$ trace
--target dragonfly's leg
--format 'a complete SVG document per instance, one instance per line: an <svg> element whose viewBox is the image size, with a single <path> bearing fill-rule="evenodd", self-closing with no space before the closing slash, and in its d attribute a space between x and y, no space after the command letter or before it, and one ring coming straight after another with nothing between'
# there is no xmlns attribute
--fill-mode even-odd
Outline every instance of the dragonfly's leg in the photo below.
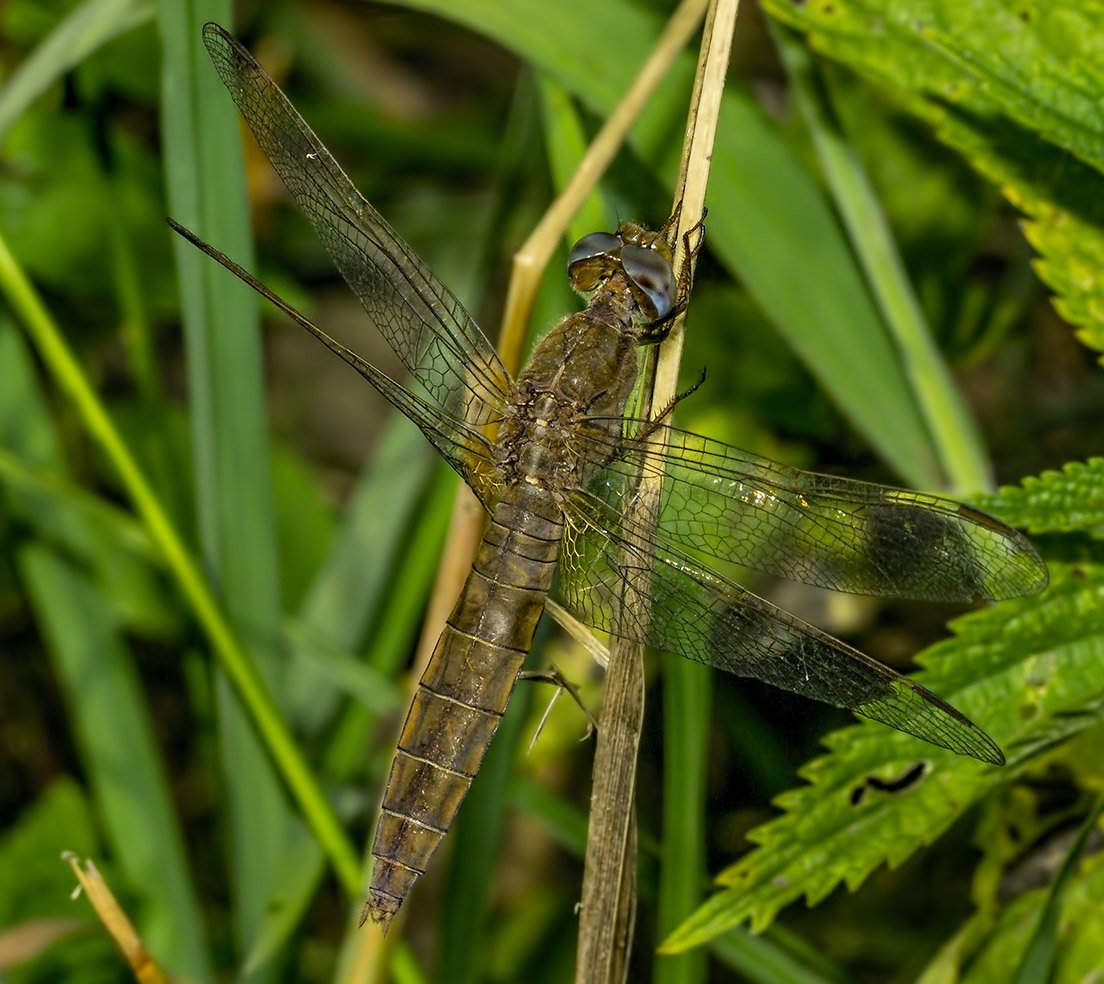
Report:
<svg viewBox="0 0 1104 984"><path fill-rule="evenodd" d="M675 244L674 239L681 213L683 202L681 198L675 205L672 214L656 232L657 238L662 238L667 244L673 252Z"/></svg>
<svg viewBox="0 0 1104 984"><path fill-rule="evenodd" d="M682 313L687 307L692 286L692 282L694 262L704 242L705 230L705 222L708 210L704 208L697 222L686 231L683 236L683 245L686 257L680 269L676 293L676 300L673 310Z"/></svg>
<svg viewBox="0 0 1104 984"><path fill-rule="evenodd" d="M667 417L671 414L676 406L683 400L690 396L695 392L704 384L706 377L706 369L703 367L700 377L692 386L680 393L677 393L657 415L648 423L647 428L652 431Z"/></svg>
<svg viewBox="0 0 1104 984"><path fill-rule="evenodd" d="M656 344L665 340L669 334L676 318L685 312L688 305L692 286L693 262L701 248L704 241L704 227L707 210L703 209L701 217L683 236L683 242L687 257L680 270L676 290L675 302L669 312L648 327L641 333L640 340L641 344ZM660 231L661 235L670 223L677 220L681 207L681 201L675 212Z"/></svg>
<svg viewBox="0 0 1104 984"><path fill-rule="evenodd" d="M522 671L518 676L518 680L528 680L553 684L557 688L534 734L530 747L534 745L542 730L549 714L561 693L567 692L583 712L588 722L587 731L580 740L585 742L597 731L597 721L580 696L577 685L567 679L555 664L551 664L549 670Z"/></svg>
<svg viewBox="0 0 1104 984"><path fill-rule="evenodd" d="M661 411L653 418L645 423L630 439L634 445L646 440L652 435L680 402L694 393L704 384L707 370L703 369L699 380L689 388L681 393L676 394Z"/></svg>
<svg viewBox="0 0 1104 984"><path fill-rule="evenodd" d="M677 302L665 316L646 327L639 336L639 344L644 345L658 344L667 339L675 320L685 307L685 303Z"/></svg>

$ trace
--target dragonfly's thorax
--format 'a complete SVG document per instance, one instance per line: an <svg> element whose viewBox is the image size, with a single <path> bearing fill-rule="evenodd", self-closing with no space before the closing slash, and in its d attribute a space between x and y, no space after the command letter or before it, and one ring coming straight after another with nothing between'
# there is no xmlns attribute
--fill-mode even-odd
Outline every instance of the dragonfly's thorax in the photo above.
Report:
<svg viewBox="0 0 1104 984"><path fill-rule="evenodd" d="M514 386L494 455L507 484L524 482L548 489L553 495L573 489L586 480L592 456L583 453L582 445L588 433L600 432L605 437L620 435L620 423L639 372L637 349L643 325L639 310L629 292L615 290L613 283L596 293L585 310L565 318L540 342Z"/></svg>

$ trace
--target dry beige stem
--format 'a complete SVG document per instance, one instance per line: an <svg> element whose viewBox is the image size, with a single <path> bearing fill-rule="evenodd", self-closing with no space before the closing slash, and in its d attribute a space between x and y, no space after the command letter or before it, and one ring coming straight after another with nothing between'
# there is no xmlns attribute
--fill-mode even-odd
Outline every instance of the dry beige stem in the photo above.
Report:
<svg viewBox="0 0 1104 984"><path fill-rule="evenodd" d="M136 979L143 984L170 984L170 978L152 957L93 862L88 858L82 863L81 859L71 852L64 852L61 858L69 863L83 891L103 924L114 939L125 957Z"/></svg>
<svg viewBox="0 0 1104 984"><path fill-rule="evenodd" d="M636 907L634 797L637 754L644 713L643 646L615 638L611 651L596 749L575 984L615 984L626 980ZM674 203L681 206L675 258L675 278L692 258L685 253L685 235L702 216L713 144L739 0L714 0L707 16L683 152L683 165ZM659 355L651 382L650 407L654 417L675 397L683 328L681 315ZM658 517L659 477L643 483L631 526L647 533ZM647 600L644 586L628 585L621 602L637 625L647 622Z"/></svg>

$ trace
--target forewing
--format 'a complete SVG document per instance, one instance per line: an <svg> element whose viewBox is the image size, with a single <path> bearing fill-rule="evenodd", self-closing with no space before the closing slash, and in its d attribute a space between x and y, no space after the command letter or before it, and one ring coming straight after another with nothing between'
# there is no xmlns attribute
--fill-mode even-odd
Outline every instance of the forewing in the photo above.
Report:
<svg viewBox="0 0 1104 984"><path fill-rule="evenodd" d="M170 227L259 293L323 343L362 375L384 396L418 426L449 464L457 470L481 500L487 505L497 494L502 475L486 438L478 429L469 427L447 414L436 405L411 392L329 335L242 267L170 217Z"/></svg>
<svg viewBox="0 0 1104 984"><path fill-rule="evenodd" d="M325 246L342 275L383 336L429 399L450 417L475 429L500 418L510 379L488 340L451 292L413 252L360 193L272 79L237 41L218 25L208 23L202 33L214 65L266 156Z"/></svg>
<svg viewBox="0 0 1104 984"><path fill-rule="evenodd" d="M660 426L667 449L650 459L642 442L609 438L596 426L586 448L597 469L587 488L615 513L627 511L639 471L662 476L662 497L657 539L668 547L717 558L814 585L859 594L945 601L997 599L1033 593L1047 584L1047 569L1025 536L984 513L943 497L798 470L689 432ZM630 432L644 425L629 422Z"/></svg>
<svg viewBox="0 0 1104 984"><path fill-rule="evenodd" d="M960 712L923 687L751 593L679 551L660 544L652 556L620 534L622 519L592 496L580 492L570 504L554 596L562 606L584 622L635 641L854 712L943 747L993 764L1003 763L1003 755L989 737ZM642 571L646 573L651 605L640 617L624 611L614 620L623 586Z"/></svg>

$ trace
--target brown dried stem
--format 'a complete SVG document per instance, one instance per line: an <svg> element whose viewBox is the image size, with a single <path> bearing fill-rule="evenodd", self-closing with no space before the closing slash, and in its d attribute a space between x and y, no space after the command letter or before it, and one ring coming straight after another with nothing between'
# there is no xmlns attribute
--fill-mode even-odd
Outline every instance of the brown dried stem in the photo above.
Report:
<svg viewBox="0 0 1104 984"><path fill-rule="evenodd" d="M62 853L62 860L69 863L84 893L104 926L121 950L136 980L143 984L170 984L170 978L152 956L100 873L91 859L82 860L76 855L68 851Z"/></svg>
<svg viewBox="0 0 1104 984"><path fill-rule="evenodd" d="M617 638L612 645L596 749L576 973L576 984L611 984L626 980L636 904L634 798L636 761L644 712L643 647ZM739 0L714 0L707 15L683 152L683 164L674 204L681 204L675 261L676 278L691 259L686 250L686 234L702 215L712 149ZM644 403L655 417L675 398L684 322L681 315L657 357ZM659 479L651 478L641 486L632 526L647 531L658 519ZM646 624L648 612L646 577L643 583L626 585L621 605L635 624Z"/></svg>

